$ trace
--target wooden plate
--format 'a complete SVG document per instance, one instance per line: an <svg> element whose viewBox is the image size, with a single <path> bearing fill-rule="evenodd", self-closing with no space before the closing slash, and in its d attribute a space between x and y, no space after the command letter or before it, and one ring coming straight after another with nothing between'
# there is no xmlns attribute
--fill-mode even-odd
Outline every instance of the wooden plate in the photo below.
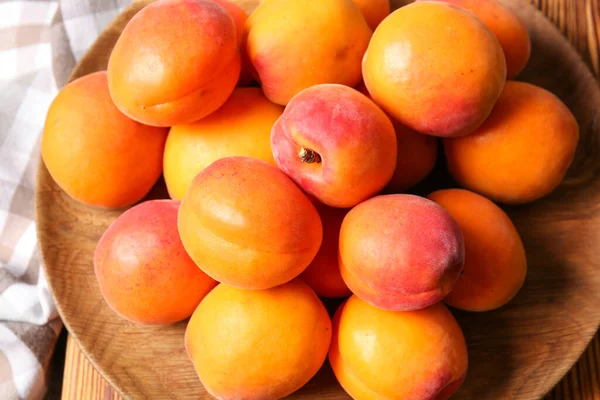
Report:
<svg viewBox="0 0 600 400"><path fill-rule="evenodd" d="M522 236L527 252L529 272L523 289L510 304L499 310L483 314L454 312L464 330L469 346L470 365L467 379L455 399L538 399L553 387L579 357L598 328L600 321L600 130L599 120L600 92L597 83L574 49L542 14L521 0L504 0L525 20L532 37L532 55L530 63L520 79L545 87L559 96L574 113L581 127L581 140L574 163L564 183L547 198L529 205L507 209ZM47 277L60 314L68 329L92 363L125 397L161 399L172 398L210 398L203 389L183 348L184 322L165 327L140 326L124 321L111 311L102 299L93 273L92 256L95 244L105 229L121 212L90 208L71 200L58 187L40 161L36 195L37 228ZM147 1L133 4L101 35L74 71L71 79L105 68L111 49L126 23ZM338 399L347 398L326 364L315 378L292 397L307 399ZM167 197L162 181L153 190L149 197ZM249 12L258 0L238 0Z"/></svg>

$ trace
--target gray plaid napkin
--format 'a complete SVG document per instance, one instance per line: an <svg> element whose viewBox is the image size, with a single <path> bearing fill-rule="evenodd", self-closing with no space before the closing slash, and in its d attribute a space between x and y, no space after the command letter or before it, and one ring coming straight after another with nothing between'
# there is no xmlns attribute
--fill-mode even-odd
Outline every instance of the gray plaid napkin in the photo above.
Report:
<svg viewBox="0 0 600 400"><path fill-rule="evenodd" d="M40 263L35 232L33 195L36 169L39 156L39 139L47 110L58 89L64 85L72 69L108 23L128 4L131 0L97 0L19 1L0 1L0 399L40 399L46 391L46 371L62 324L56 313Z"/></svg>

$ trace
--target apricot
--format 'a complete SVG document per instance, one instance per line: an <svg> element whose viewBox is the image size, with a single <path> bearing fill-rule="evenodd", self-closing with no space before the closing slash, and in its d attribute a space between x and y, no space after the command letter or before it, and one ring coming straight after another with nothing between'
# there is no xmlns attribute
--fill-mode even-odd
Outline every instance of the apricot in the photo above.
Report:
<svg viewBox="0 0 600 400"><path fill-rule="evenodd" d="M401 123L421 133L444 137L463 136L475 130L489 115L504 85L506 74L506 65L502 48L493 34L480 20L471 13L455 6L435 1L421 1L398 9L388 16L376 29L363 60L363 79L374 101Z"/></svg>
<svg viewBox="0 0 600 400"><path fill-rule="evenodd" d="M364 81L361 81L359 84L354 87L355 89L369 98L371 98L370 94L364 83Z"/></svg>
<svg viewBox="0 0 600 400"><path fill-rule="evenodd" d="M371 30L374 30L377 26L390 12L390 5L389 0L352 0L358 7ZM260 0L260 6L270 3L280 0Z"/></svg>
<svg viewBox="0 0 600 400"><path fill-rule="evenodd" d="M417 132L409 128L392 118L390 118L395 130L397 141L397 159L395 171L387 187L392 190L401 192L408 189L424 179L433 169L436 163L438 154L438 142L437 138ZM371 99L370 94L362 81L355 89Z"/></svg>
<svg viewBox="0 0 600 400"><path fill-rule="evenodd" d="M185 333L185 346L203 385L212 396L221 399L273 400L282 398L294 392L307 383L317 372L325 361L331 339L331 321L325 308L312 289L301 280L294 280L283 285L263 290L241 290L221 284L204 298L190 320Z"/></svg>
<svg viewBox="0 0 600 400"><path fill-rule="evenodd" d="M506 85L501 96L488 120L469 137L443 140L449 171L459 184L466 188L481 194L497 202L515 204L531 202L552 192L561 182L573 160L579 137L579 128L576 120L570 111L555 95L544 89L527 83L509 81Z"/></svg>
<svg viewBox="0 0 600 400"><path fill-rule="evenodd" d="M363 400L400 400L404 399L423 400L444 400L451 396L461 385L465 378L468 365L467 349L463 334L458 324L450 312L440 303L415 311L391 311L375 308L355 296L351 296L336 312L333 322L333 333L329 355L329 361L336 376L341 385L352 398Z"/></svg>
<svg viewBox="0 0 600 400"><path fill-rule="evenodd" d="M505 56L507 68L507 79L511 79L518 75L526 65L529 59L531 51L531 43L529 34L525 25L516 14L495 0L441 0L446 2L463 8L473 13L492 31L498 40L503 50Z"/></svg>
<svg viewBox="0 0 600 400"><path fill-rule="evenodd" d="M233 19L235 24L238 47L242 46L244 28L248 15L245 11L232 0L211 0L214 2L222 6L229 14ZM241 70L237 85L238 86L246 86L254 81L251 71L251 65L245 59L241 59Z"/></svg>
<svg viewBox="0 0 600 400"><path fill-rule="evenodd" d="M343 280L340 274L338 260L339 237L340 229L344 218L348 211L344 209L333 208L318 204L317 209L321 218L323 229L323 240L320 248L314 259L308 267L304 270L300 276L319 296L332 298L349 296L351 292Z"/></svg>
<svg viewBox="0 0 600 400"><path fill-rule="evenodd" d="M237 4L232 0L210 0L213 2L218 4L224 8L233 20L235 25L236 31L236 37L239 45L242 42L244 25L249 15Z"/></svg>
<svg viewBox="0 0 600 400"><path fill-rule="evenodd" d="M436 164L438 151L438 142L437 138L417 132L407 127L396 121L392 120L395 129L397 140L397 161L394 174L387 186L396 191L405 191L418 183L428 176Z"/></svg>
<svg viewBox="0 0 600 400"><path fill-rule="evenodd" d="M287 174L307 193L326 205L343 208L351 207L378 193L389 181L393 175L396 163L396 137L392 123L382 110L368 98L356 90L346 86L335 84L321 84L304 90L292 99L274 126L271 135L271 145L276 163Z"/></svg>
<svg viewBox="0 0 600 400"><path fill-rule="evenodd" d="M358 7L362 13L369 27L373 30L390 14L390 5L389 0L352 0Z"/></svg>
<svg viewBox="0 0 600 400"><path fill-rule="evenodd" d="M197 268L195 264L185 251L177 232L177 218L179 202L171 200L152 200L137 205L120 215L109 227L98 242L94 255L94 270L103 296L107 304L120 316L134 322L148 324L169 324L188 318L194 311L202 299L217 283Z"/></svg>
<svg viewBox="0 0 600 400"><path fill-rule="evenodd" d="M259 6L248 19L245 29L245 50L265 94L270 100L278 104L286 105L292 97L302 90L317 84L328 83L336 83L352 86L358 84L361 78L361 60L366 49L372 33L358 7L349 0L278 0Z"/></svg>
<svg viewBox="0 0 600 400"><path fill-rule="evenodd" d="M458 225L442 207L430 200L414 195L397 194L376 196L354 207L345 217L341 228L339 242L339 259L341 275L352 292L365 301L379 308L391 310L412 310L426 307L443 299L453 288L464 266L464 247L463 238Z"/></svg>
<svg viewBox="0 0 600 400"><path fill-rule="evenodd" d="M318 213L312 203L292 181L277 168L263 161L247 157L227 157L214 162L194 178L179 210L178 227L184 247L199 267L215 280L236 287L246 289L264 289L288 282L302 272L314 258L319 249L322 239L322 224Z"/></svg>
<svg viewBox="0 0 600 400"><path fill-rule="evenodd" d="M170 196L179 200L183 199L193 178L201 171L216 160L230 156L247 156L263 160L274 165L270 142L270 133L274 123L283 111L282 107L271 103L258 88L237 88L224 105L212 114L194 123L172 127L167 138L164 155L164 177Z"/></svg>
<svg viewBox="0 0 600 400"><path fill-rule="evenodd" d="M525 278L527 267L525 251L518 232L505 212L492 202L484 197L470 191L459 189L438 190L427 197L439 204L448 211L459 225L464 237L465 247L465 264L464 271L451 292L443 301L454 307L469 311L486 311L498 308L509 302L518 292L522 286Z"/></svg>
<svg viewBox="0 0 600 400"><path fill-rule="evenodd" d="M80 202L90 205L109 208L121 208L139 201L147 194L162 174L162 156L167 133L165 129L143 125L126 117L112 103L108 89L106 72L97 72L77 79L65 86L54 99L47 113L41 144L41 154L45 165L58 186L72 198Z"/></svg>
<svg viewBox="0 0 600 400"><path fill-rule="evenodd" d="M204 117L219 108L231 94L238 80L240 72L240 58L234 20L222 6L210 0L160 0L145 7L132 18L121 34L111 54L108 65L108 78L111 97L118 108L131 118L150 125L167 126L189 123Z"/></svg>

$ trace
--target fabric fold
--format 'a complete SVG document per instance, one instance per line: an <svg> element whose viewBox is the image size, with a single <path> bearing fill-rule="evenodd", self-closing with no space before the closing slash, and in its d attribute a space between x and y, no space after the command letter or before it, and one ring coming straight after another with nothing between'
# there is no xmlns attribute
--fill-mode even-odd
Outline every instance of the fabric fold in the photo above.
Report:
<svg viewBox="0 0 600 400"><path fill-rule="evenodd" d="M43 398L47 387L47 368L62 327L44 274L35 233L34 206L35 174L39 159L39 144L47 109L60 88L64 86L73 68L107 25L131 1L115 0L79 0L47 1L42 0L12 1L0 2L0 399L7 400Z"/></svg>

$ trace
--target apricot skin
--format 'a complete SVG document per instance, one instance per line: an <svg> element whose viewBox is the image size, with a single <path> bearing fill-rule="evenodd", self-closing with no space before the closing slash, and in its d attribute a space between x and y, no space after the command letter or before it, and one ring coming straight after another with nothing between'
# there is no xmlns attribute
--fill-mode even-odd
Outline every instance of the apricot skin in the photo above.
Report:
<svg viewBox="0 0 600 400"><path fill-rule="evenodd" d="M488 199L470 191L459 189L438 190L427 197L439 204L450 213L460 226L465 242L465 263L464 272L458 280L452 291L444 300L448 305L468 311L486 311L498 308L509 302L518 292L522 286L525 278L527 267L525 251L518 233L510 219L501 209Z"/></svg>
<svg viewBox="0 0 600 400"><path fill-rule="evenodd" d="M458 324L450 312L440 303L415 311L389 311L376 308L361 300L356 296L352 296L338 308L333 321L333 333L329 355L329 361L338 380L347 393L355 399L366 400L400 400L404 399L425 400L445 400L457 390L465 379L468 363L467 349L463 334Z"/></svg>
<svg viewBox="0 0 600 400"><path fill-rule="evenodd" d="M121 113L114 105L109 95L106 72L97 72L80 78L70 83L62 89L53 101L48 111L41 142L41 154L48 171L59 187L72 198L85 204L105 208L121 208L137 202L147 194L162 174L162 156L167 133L166 129L147 126L130 119Z"/></svg>
<svg viewBox="0 0 600 400"><path fill-rule="evenodd" d="M242 46L244 27L249 15L232 0L210 0L222 6L229 14L233 18L236 28L236 34L238 42L238 46ZM237 85L238 86L249 86L254 80L251 71L252 71L251 66L247 60L241 59L241 70Z"/></svg>
<svg viewBox="0 0 600 400"><path fill-rule="evenodd" d="M436 163L438 154L438 139L429 135L421 134L403 125L396 121L392 120L395 129L397 140L397 161L395 171L387 187L397 192L405 191L418 183L428 176L433 169Z"/></svg>
<svg viewBox="0 0 600 400"><path fill-rule="evenodd" d="M175 199L183 199L193 178L206 167L216 160L230 156L247 156L262 160L274 165L270 142L270 133L273 125L284 109L268 101L259 88L237 88L223 106L209 116L190 124L174 126L170 129L165 148L163 163L165 180L170 196Z"/></svg>
<svg viewBox="0 0 600 400"><path fill-rule="evenodd" d="M323 227L323 239L322 244L317 254L309 266L304 270L300 276L319 296L331 298L346 297L352 293L342 278L339 269L338 259L339 237L340 229L347 210L318 205L317 209L321 218Z"/></svg>
<svg viewBox="0 0 600 400"><path fill-rule="evenodd" d="M120 316L134 322L146 324L170 324L189 317L203 298L217 283L197 268L184 249L177 231L177 213L179 202L171 200L152 200L140 204L123 213L106 231L98 242L94 255L94 270L103 296L108 305Z"/></svg>
<svg viewBox="0 0 600 400"><path fill-rule="evenodd" d="M331 84L315 85L301 92L292 99L273 128L271 136L271 145L276 163L287 174L308 194L323 203L332 207L349 208L378 193L390 180L396 166L396 136L392 123L382 110L368 98L356 90L343 85ZM299 154L302 148L317 152L321 161L310 163L302 160Z"/></svg>
<svg viewBox="0 0 600 400"><path fill-rule="evenodd" d="M216 3L206 0L161 0L146 6L131 19L120 36L111 54L108 65L108 78L111 97L118 108L131 118L152 126L169 126L193 122L213 112L223 104L234 89L240 74L240 58L234 21L225 9Z"/></svg>
<svg viewBox="0 0 600 400"><path fill-rule="evenodd" d="M369 27L374 30L377 26L390 12L390 4L389 0L352 0L357 5ZM275 2L280 0L260 0L260 6Z"/></svg>
<svg viewBox="0 0 600 400"><path fill-rule="evenodd" d="M358 6L366 21L370 28L374 31L379 24L384 19L390 14L390 7L389 0L353 0L356 5Z"/></svg>
<svg viewBox="0 0 600 400"><path fill-rule="evenodd" d="M263 161L247 157L227 157L214 162L194 178L180 208L178 219L179 232L184 246L192 258L204 272L217 281L242 289L264 289L288 282L302 272L314 258L322 242L322 226L320 218L313 204L291 180L277 168Z"/></svg>
<svg viewBox="0 0 600 400"><path fill-rule="evenodd" d="M353 86L361 80L361 61L372 33L358 7L350 0L276 0L259 6L246 22L244 52L252 64L256 78L260 82L265 95L274 103L286 105L292 97L304 89L318 84L329 83L336 83Z"/></svg>
<svg viewBox="0 0 600 400"><path fill-rule="evenodd" d="M525 25L516 14L495 0L440 0L463 8L475 14L494 34L498 40L503 50L505 56L507 67L507 79L512 79L518 75L525 67L529 59L531 51L531 43L528 31Z"/></svg>
<svg viewBox="0 0 600 400"><path fill-rule="evenodd" d="M391 117L390 118L396 134L397 142L397 161L395 171L387 187L394 192L403 192L420 182L432 171L436 163L438 155L438 139L429 135L425 135L415 131L405 126ZM371 99L371 96L363 82L354 88Z"/></svg>
<svg viewBox="0 0 600 400"><path fill-rule="evenodd" d="M423 308L440 301L452 290L464 266L464 246L462 234L457 224L445 210L434 202L418 196L397 194L376 196L354 207L344 218L339 239L339 259L341 276L354 294L376 307L389 310L413 310Z"/></svg>
<svg viewBox="0 0 600 400"><path fill-rule="evenodd" d="M575 118L567 107L553 94L542 88L523 82L509 81L488 120L470 136L462 138L444 139L444 147L449 171L459 184L496 202L510 204L520 204L534 201L552 192L562 181L574 157L579 137L579 128Z"/></svg>
<svg viewBox="0 0 600 400"><path fill-rule="evenodd" d="M312 290L301 280L296 279L283 285L264 290L241 290L220 284L207 296L194 313L186 329L185 340L186 349L205 388L213 396L219 399L274 400L286 397L307 383L319 370L326 358L331 338L331 321L324 306Z"/></svg>
<svg viewBox="0 0 600 400"><path fill-rule="evenodd" d="M443 2L421 1L398 9L388 16L376 29L363 59L363 80L374 101L399 122L421 133L443 137L452 137L468 135L481 125L490 113L503 87L506 76L506 65L502 48L490 30L470 12Z"/></svg>

